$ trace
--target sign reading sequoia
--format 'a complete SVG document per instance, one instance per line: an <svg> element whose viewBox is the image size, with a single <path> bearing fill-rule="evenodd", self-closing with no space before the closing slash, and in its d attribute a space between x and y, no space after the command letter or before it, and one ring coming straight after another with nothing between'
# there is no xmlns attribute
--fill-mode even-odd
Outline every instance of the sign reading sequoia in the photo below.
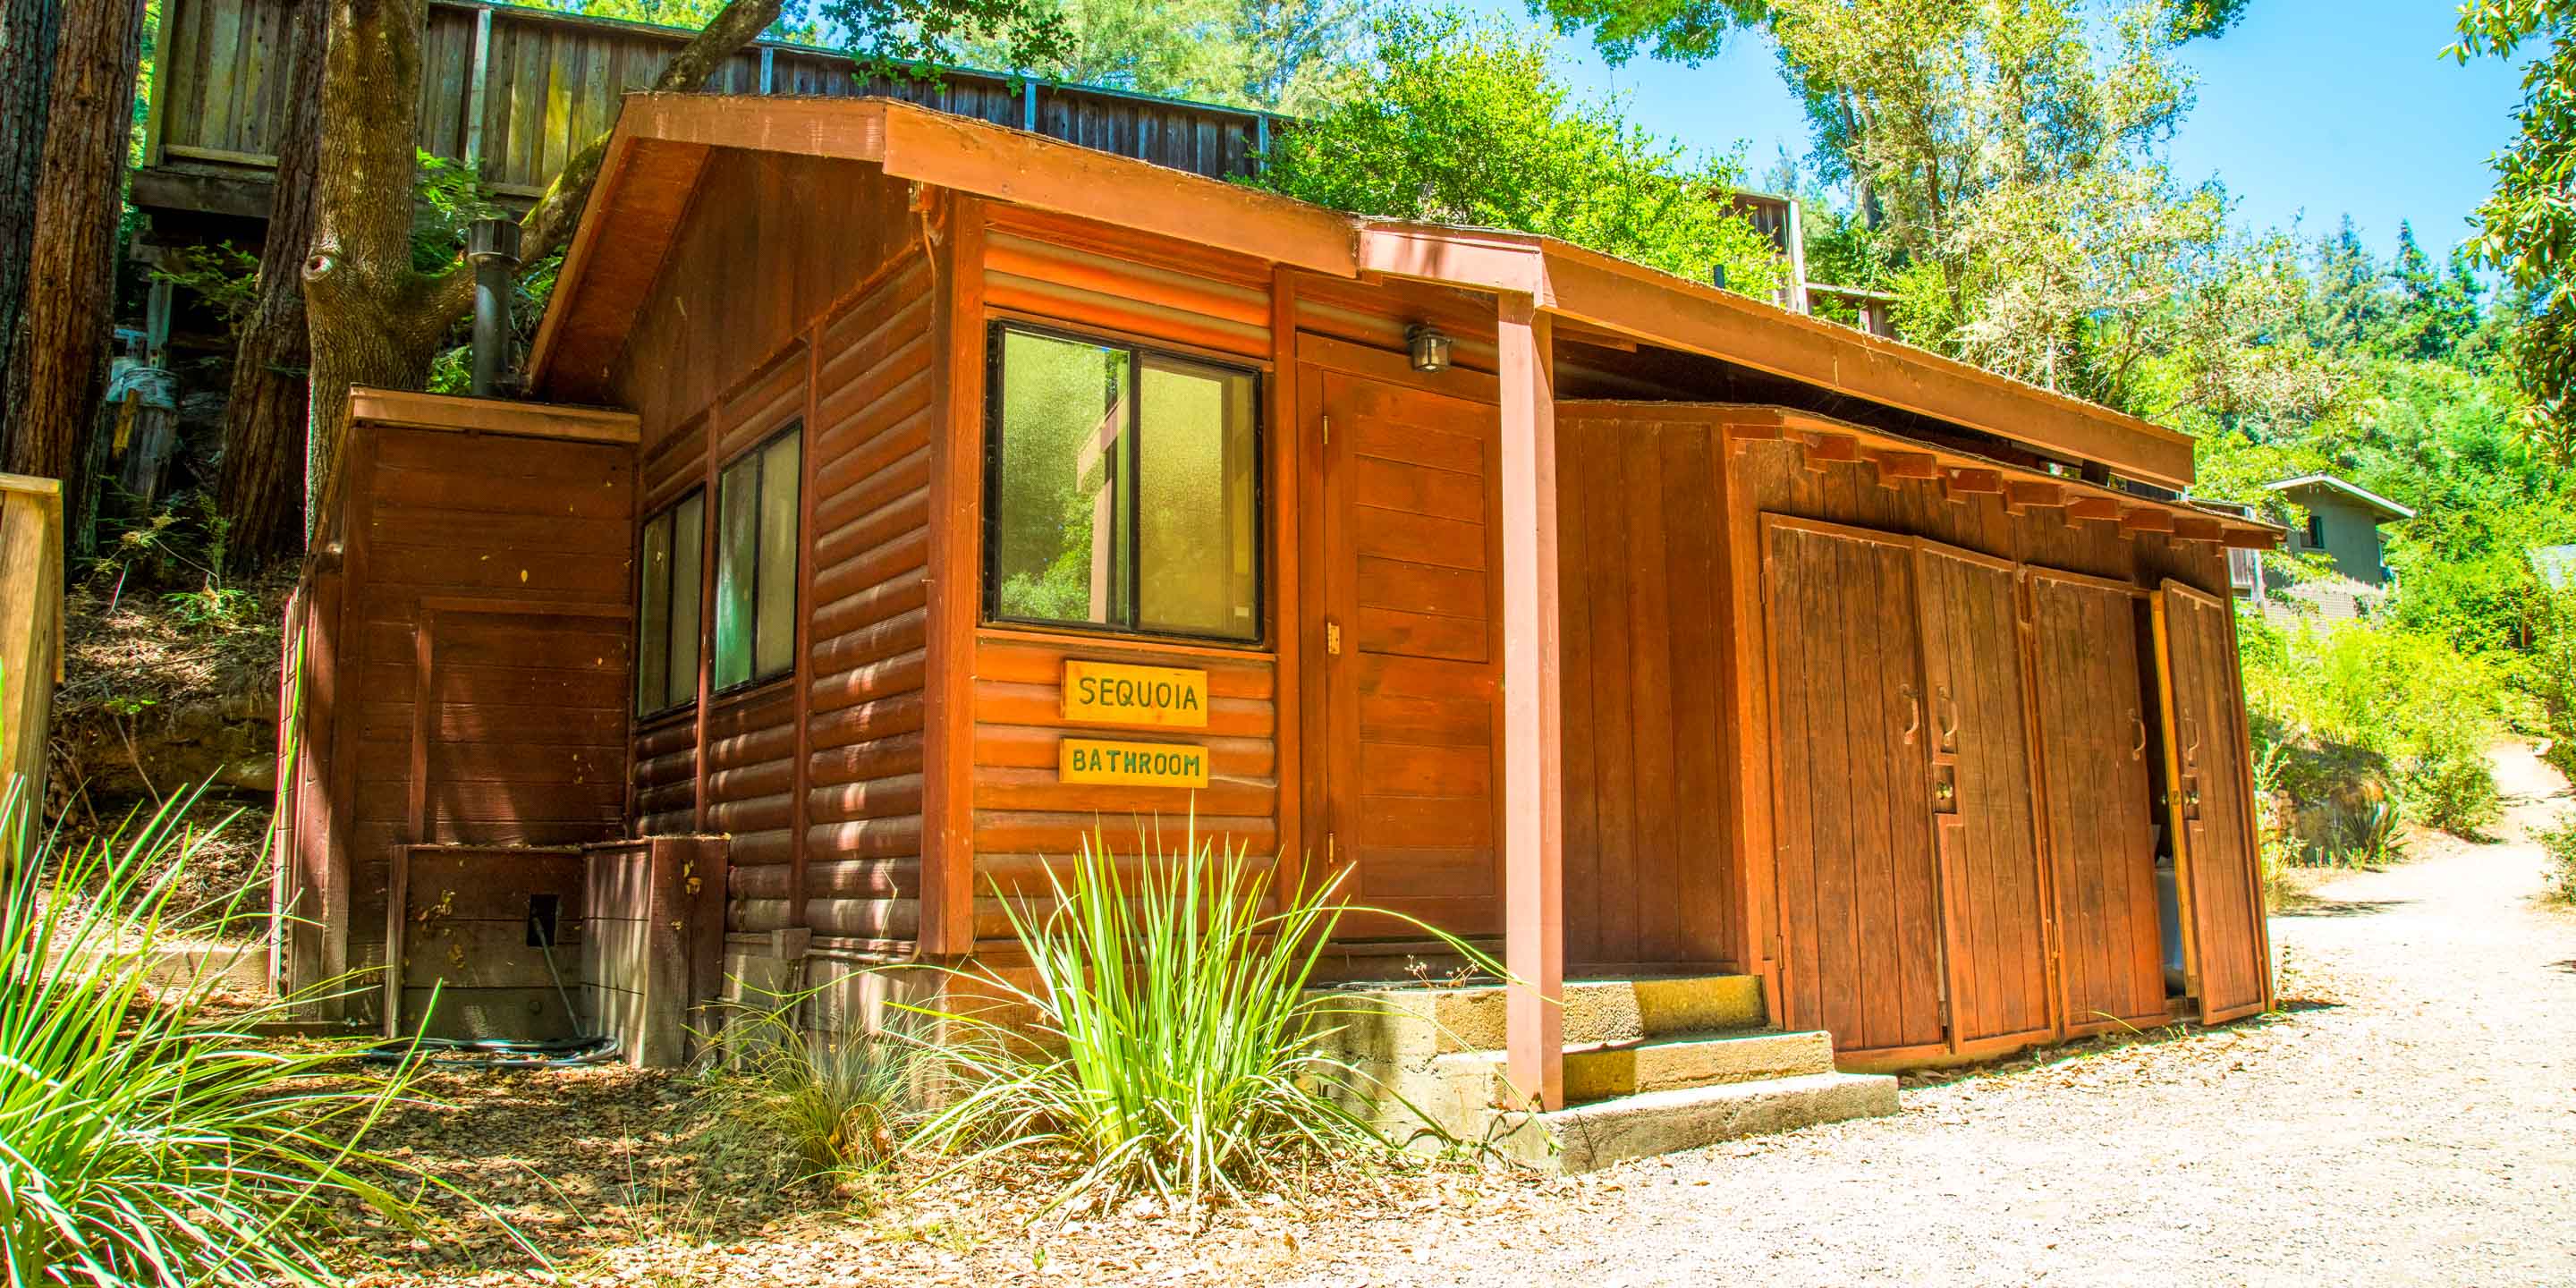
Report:
<svg viewBox="0 0 2576 1288"><path fill-rule="evenodd" d="M1207 672L1067 659L1064 664L1062 686L1062 717L1069 722L1178 728L1205 728L1208 722Z"/></svg>
<svg viewBox="0 0 2576 1288"><path fill-rule="evenodd" d="M1063 783L1128 785L1203 789L1208 783L1208 750L1202 746L1065 738L1061 744L1059 779Z"/></svg>

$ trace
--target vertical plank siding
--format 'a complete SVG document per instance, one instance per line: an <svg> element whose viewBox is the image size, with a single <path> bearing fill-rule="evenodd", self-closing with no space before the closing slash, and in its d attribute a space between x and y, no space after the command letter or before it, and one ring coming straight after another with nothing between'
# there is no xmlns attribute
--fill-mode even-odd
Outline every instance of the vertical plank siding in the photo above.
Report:
<svg viewBox="0 0 2576 1288"><path fill-rule="evenodd" d="M532 9L441 2L429 4L422 46L422 86L415 141L420 149L452 162L477 162L482 179L506 196L526 199L541 193L570 157L613 125L624 93L649 87L693 32ZM712 75L708 89L715 93L892 97L1216 178L1251 174L1264 128L1262 112L1029 82L959 70L934 79L860 74L847 56L827 51L764 42L735 54ZM169 0L163 11L159 93L164 101L160 140L167 160L254 171L272 166L294 76L285 56L291 0ZM475 31L487 13L490 23L479 112L476 100ZM764 55L772 64L766 90L760 73Z"/></svg>
<svg viewBox="0 0 2576 1288"><path fill-rule="evenodd" d="M351 818L346 840L353 883L346 902L352 965L382 959L392 854L399 844L559 845L601 839L619 831L625 801L628 625L623 617L631 578L632 464L626 447L368 425L354 481L355 521L366 535L363 571L341 609L337 653L308 661L309 673L346 678L356 696L356 722L322 770L344 773ZM346 717L333 694L308 692L307 727Z"/></svg>
<svg viewBox="0 0 2576 1288"><path fill-rule="evenodd" d="M2158 593L2166 661L2163 685L2168 701L2177 789L2169 792L2172 825L2182 839L2181 866L2187 920L2194 945L2202 1017L2209 1023L2253 1013L2270 1004L2269 956L2257 842L2253 832L2247 747L2233 621L2228 600L2171 582Z"/></svg>

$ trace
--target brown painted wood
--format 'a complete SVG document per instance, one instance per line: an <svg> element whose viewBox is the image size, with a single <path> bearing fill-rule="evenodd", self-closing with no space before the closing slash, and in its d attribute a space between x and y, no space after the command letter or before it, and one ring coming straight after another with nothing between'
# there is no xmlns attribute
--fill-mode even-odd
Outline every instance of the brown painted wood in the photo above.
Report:
<svg viewBox="0 0 2576 1288"><path fill-rule="evenodd" d="M2143 598L2133 587L2035 571L2026 575L2033 616L2032 669L2047 852L2053 880L2063 1025L2071 1035L2156 1022L2165 1012L2157 904L2148 722L2152 716L2136 644Z"/></svg>
<svg viewBox="0 0 2576 1288"><path fill-rule="evenodd" d="M1769 672L1776 720L1771 731L1785 1007L1789 1024L1831 1031L1839 1051L1908 1050L1942 1044L1940 882L1927 798L1927 728L1919 667L1912 543L1868 533L1767 516L1762 527Z"/></svg>
<svg viewBox="0 0 2576 1288"><path fill-rule="evenodd" d="M2270 1005L2271 982L2258 844L2252 822L2251 779L2230 603L2216 596L2170 581L2158 593L2158 625L2163 653L2160 680L2167 707L2170 780L2167 812L2179 844L2178 861L2186 911L2190 971L2203 1021L2213 1023L2263 1011Z"/></svg>
<svg viewBox="0 0 2576 1288"><path fill-rule="evenodd" d="M2042 1037L2054 1027L2047 931L2048 909L2036 826L2020 629L2018 565L1923 541L1918 546L1916 586L1920 606L1934 813L1941 840L1951 1037L1956 1045Z"/></svg>
<svg viewBox="0 0 2576 1288"><path fill-rule="evenodd" d="M1493 512L1498 443L1491 412L1477 404L1427 390L1325 372L1318 379L1319 414L1333 427L1327 444L1318 427L1320 556L1310 573L1321 593L1311 648L1338 628L1340 653L1323 648L1325 861L1350 871L1348 891L1359 902L1431 921L1454 933L1484 935L1502 930L1496 784L1503 773L1500 736L1499 536L1483 518ZM1461 612L1436 631L1396 630L1362 620L1363 566L1407 565L1406 576L1467 583L1473 593L1449 602ZM1469 489L1481 502L1473 519L1428 514L1424 490L1389 486L1390 469ZM1397 927L1355 923L1354 934L1394 933Z"/></svg>

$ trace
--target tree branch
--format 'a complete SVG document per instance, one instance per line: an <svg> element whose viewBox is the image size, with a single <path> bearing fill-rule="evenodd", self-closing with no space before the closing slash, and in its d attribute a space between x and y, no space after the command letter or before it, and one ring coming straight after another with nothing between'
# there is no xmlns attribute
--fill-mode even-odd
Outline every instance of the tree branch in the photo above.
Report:
<svg viewBox="0 0 2576 1288"><path fill-rule="evenodd" d="M692 92L701 89L726 60L756 40L780 15L783 0L730 0L670 62L652 85L653 93ZM590 141L569 161L522 220L522 265L537 263L562 248L577 225L601 171L609 135L604 133ZM461 257L432 282L424 321L430 331L441 334L472 308L473 272Z"/></svg>

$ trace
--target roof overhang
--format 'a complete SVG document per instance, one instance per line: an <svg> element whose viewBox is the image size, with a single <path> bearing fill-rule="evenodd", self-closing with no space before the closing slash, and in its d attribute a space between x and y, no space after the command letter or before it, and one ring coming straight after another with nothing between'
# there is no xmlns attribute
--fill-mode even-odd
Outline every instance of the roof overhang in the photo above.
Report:
<svg viewBox="0 0 2576 1288"><path fill-rule="evenodd" d="M640 93L628 95L530 357L530 385L595 398L652 286L711 148L732 148L874 163L894 178L1188 241L1338 278L1381 275L1525 297L1538 309L1592 328L1698 354L2002 437L2052 455L2098 463L2123 476L2179 490L2193 478L2193 439L2171 430L1922 350L1545 237L1362 218L973 119L882 98L792 98Z"/></svg>
<svg viewBox="0 0 2576 1288"><path fill-rule="evenodd" d="M2283 493L2308 488L2321 488L2338 493L2381 515L2383 519L2407 520L2417 516L2414 509L2368 491L2334 476L2322 474L2311 474L2264 485L2266 490Z"/></svg>

